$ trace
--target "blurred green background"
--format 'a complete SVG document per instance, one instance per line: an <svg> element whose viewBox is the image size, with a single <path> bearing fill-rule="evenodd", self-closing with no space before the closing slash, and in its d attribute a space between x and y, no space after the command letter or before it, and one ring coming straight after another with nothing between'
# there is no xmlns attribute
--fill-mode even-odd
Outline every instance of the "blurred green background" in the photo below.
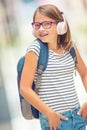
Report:
<svg viewBox="0 0 87 130"><path fill-rule="evenodd" d="M72 0L74 1L68 0L1 0L0 3L0 130L41 130L40 128L39 121L37 120L32 120L30 121L26 120L22 117L20 107L18 94L17 83L16 78L17 80L17 72L16 68L18 60L22 55L24 55L28 46L34 38L32 34L32 26L31 28L32 17L35 10L39 5L48 3L53 4L57 6L64 12L68 22L71 30L72 38L75 41L81 55L85 63L87 64L87 0ZM85 96L85 93L83 88L79 89L78 94L79 95L81 104L85 101L87 100ZM78 91L78 86L82 85L80 81L79 77L76 78L76 83L77 89Z"/></svg>

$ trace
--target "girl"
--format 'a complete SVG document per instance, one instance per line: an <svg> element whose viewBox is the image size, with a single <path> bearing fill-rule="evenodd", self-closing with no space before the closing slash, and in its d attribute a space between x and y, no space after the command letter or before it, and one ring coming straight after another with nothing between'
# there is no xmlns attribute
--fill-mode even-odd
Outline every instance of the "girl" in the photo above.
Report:
<svg viewBox="0 0 87 130"><path fill-rule="evenodd" d="M71 37L69 26L65 18L64 19L64 15L56 6L52 5L43 5L39 7L38 7L35 12L33 17L33 21L32 25L34 32L35 37L41 40L44 44L48 44L49 53L49 57L47 67L45 71L43 73L41 79L38 95L31 88L33 80L36 81L37 73L37 66L40 49L40 48L39 44L33 44L29 47L27 52L26 54L26 58L22 74L21 83L21 93L28 102L29 102L36 108L40 111L39 116L41 126L42 130L85 130L86 128L86 123L85 118L77 114L79 110L79 102L75 88L74 80L73 78L74 70L77 69L82 79L84 86L87 92L87 69L76 47L73 43ZM74 61L69 52L69 50L73 45L76 52L77 62L76 67Z"/></svg>

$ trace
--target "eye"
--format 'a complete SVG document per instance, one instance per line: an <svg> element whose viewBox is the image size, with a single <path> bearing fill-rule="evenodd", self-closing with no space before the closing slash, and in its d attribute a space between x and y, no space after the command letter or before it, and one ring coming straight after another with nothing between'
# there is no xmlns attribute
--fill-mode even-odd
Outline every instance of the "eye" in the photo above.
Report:
<svg viewBox="0 0 87 130"><path fill-rule="evenodd" d="M51 24L51 22L47 21L42 24L45 26L50 26Z"/></svg>
<svg viewBox="0 0 87 130"><path fill-rule="evenodd" d="M36 27L39 27L40 25L40 23L34 23L35 28Z"/></svg>

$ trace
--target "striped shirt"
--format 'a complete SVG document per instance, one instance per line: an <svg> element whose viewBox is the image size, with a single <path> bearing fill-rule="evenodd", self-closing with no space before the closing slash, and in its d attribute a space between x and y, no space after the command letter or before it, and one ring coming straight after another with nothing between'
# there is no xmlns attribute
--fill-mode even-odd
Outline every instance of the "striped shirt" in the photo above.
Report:
<svg viewBox="0 0 87 130"><path fill-rule="evenodd" d="M45 71L42 74L40 82L40 86L38 94L42 101L47 104L47 105L53 109L58 112L64 112L74 108L77 106L78 106L79 102L76 91L75 87L74 78L75 63L72 57L69 52L64 51L62 54L58 54L53 51L49 49L49 57L47 67ZM33 43L28 47L27 51L32 51L37 55L37 59L38 57L39 59L40 47L39 43ZM36 71L34 80L36 84L37 75L37 71ZM39 85L38 83L37 85Z"/></svg>

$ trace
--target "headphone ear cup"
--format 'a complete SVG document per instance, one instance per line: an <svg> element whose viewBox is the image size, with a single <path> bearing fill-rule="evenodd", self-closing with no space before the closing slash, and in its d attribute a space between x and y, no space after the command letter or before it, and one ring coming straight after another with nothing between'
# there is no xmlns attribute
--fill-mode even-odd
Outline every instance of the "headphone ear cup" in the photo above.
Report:
<svg viewBox="0 0 87 130"><path fill-rule="evenodd" d="M59 22L57 24L57 33L60 35L62 35L66 33L67 31L67 23L63 15L63 20L65 21Z"/></svg>

